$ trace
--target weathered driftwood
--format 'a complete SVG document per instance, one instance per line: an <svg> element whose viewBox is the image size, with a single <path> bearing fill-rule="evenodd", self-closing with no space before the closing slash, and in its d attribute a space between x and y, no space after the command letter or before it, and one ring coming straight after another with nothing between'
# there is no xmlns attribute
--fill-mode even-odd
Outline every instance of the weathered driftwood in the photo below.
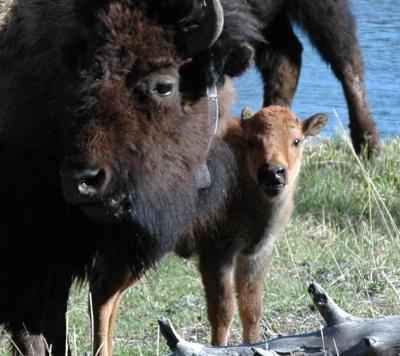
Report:
<svg viewBox="0 0 400 356"><path fill-rule="evenodd" d="M173 353L171 356L190 356L223 355L236 356L259 355L271 356L282 355L294 355L298 356L305 355L319 356L325 355L370 356L374 355L385 356L400 355L400 316L392 316L377 318L357 318L345 312L332 300L318 284L312 283L308 290L316 307L327 324L325 328L315 332L304 334L277 338L272 340L252 345L248 345L221 347L210 347L185 341L178 335L168 320L163 318L159 319L161 331Z"/></svg>

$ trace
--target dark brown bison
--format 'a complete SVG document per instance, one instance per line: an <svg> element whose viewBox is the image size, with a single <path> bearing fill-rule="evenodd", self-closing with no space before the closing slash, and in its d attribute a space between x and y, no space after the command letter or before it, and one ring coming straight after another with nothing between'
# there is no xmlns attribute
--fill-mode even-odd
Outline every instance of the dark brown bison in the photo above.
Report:
<svg viewBox="0 0 400 356"><path fill-rule="evenodd" d="M222 129L230 108L232 93L225 75L233 76L242 73L253 51L244 43L251 43L257 50L257 63L267 78L266 87L273 86L277 92L268 90L278 103L286 103L281 98L290 100L297 82L300 47L289 27L289 16L303 24L344 85L351 113L353 139L357 147L368 141L371 148L377 147L377 135L365 100L361 60L354 33L354 23L344 1L222 1L222 9L218 0L62 0L57 1L17 0L0 29L0 191L2 206L0 217L0 321L11 335L16 346L25 355L44 355L48 344L55 355L65 354L65 314L70 285L76 279L89 279L101 315L95 316L97 344L105 350L104 337L109 339L116 313L110 313L118 304L117 286L127 276L113 276L111 272L115 264L137 279L166 253L174 248L177 238L199 219L207 220L219 209L235 171L234 153L224 142L216 138L209 149L214 124L206 93L216 86L219 94L219 125ZM208 154L212 186L199 196L198 172ZM103 319L109 323L104 328L100 325Z"/></svg>
<svg viewBox="0 0 400 356"><path fill-rule="evenodd" d="M264 107L273 104L290 106L296 89L300 72L301 62L302 45L292 29L293 22L299 25L308 35L311 41L322 57L331 67L335 75L341 81L348 107L351 137L356 151L361 154L364 147L369 155L379 152L380 147L378 130L374 122L368 105L364 79L363 62L356 34L356 25L350 10L349 0L248 0L254 15L263 25L262 33L266 41L256 45L256 63L262 75L264 82Z"/></svg>
<svg viewBox="0 0 400 356"><path fill-rule="evenodd" d="M301 165L303 141L305 137L318 134L327 123L327 117L322 114L317 114L301 122L289 109L278 106L270 106L253 115L243 114L241 121L232 119L222 137L235 154L235 159L239 168L230 188L224 208L208 223L201 222L195 227L194 232L181 240L176 249L177 253L185 257L194 253L199 256L199 268L205 290L209 320L211 325L212 335L211 343L216 346L222 346L227 344L230 326L235 312L235 288L243 330L243 343L254 343L260 340L260 324L262 308L262 294L266 272L271 258L276 240L287 224L292 213L294 196Z"/></svg>
<svg viewBox="0 0 400 356"><path fill-rule="evenodd" d="M222 197L220 193L230 181L230 165L234 163L232 151L221 140L215 139L209 148L215 124L210 115L215 99L207 99L207 92L214 88L219 96L219 125L223 126L231 105L232 89L225 75L239 75L247 66L253 50L244 43L256 41L257 23L251 17L246 5L227 3L223 10L218 0L90 0L32 1L17 0L0 31L0 193L2 207L0 217L0 322L11 336L15 349L25 355L43 355L51 351L53 355L65 355L65 315L70 286L73 281L89 279L94 295L93 305L101 305L99 315L95 315L96 343L101 346L104 329L101 324L102 316L120 298L109 290L98 287L114 266L121 266L137 279L166 253L174 248L177 237L190 227L199 214L197 174L207 154L216 158L218 171L213 178L214 200L203 209L206 216L218 208ZM108 286L120 281L114 274ZM112 347L103 344L102 352ZM113 317L106 328L112 329Z"/></svg>

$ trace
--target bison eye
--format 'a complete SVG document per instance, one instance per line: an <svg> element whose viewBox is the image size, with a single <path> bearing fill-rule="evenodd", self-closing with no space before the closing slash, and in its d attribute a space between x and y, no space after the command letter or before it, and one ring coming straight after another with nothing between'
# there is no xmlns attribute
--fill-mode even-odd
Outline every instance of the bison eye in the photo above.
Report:
<svg viewBox="0 0 400 356"><path fill-rule="evenodd" d="M301 141L300 139L296 139L293 141L293 145L294 147L298 147L300 145Z"/></svg>
<svg viewBox="0 0 400 356"><path fill-rule="evenodd" d="M158 82L152 91L156 94L162 97L170 96L173 90L173 82L166 81L164 82Z"/></svg>

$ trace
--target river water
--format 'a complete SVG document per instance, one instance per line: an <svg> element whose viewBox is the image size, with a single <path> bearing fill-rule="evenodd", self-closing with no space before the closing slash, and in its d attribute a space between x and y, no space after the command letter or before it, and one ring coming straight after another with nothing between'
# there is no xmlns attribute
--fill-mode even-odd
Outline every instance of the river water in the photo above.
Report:
<svg viewBox="0 0 400 356"><path fill-rule="evenodd" d="M366 83L369 101L373 115L378 124L382 138L400 137L400 0L352 0L351 5L358 24L358 38L362 49L365 66ZM332 136L336 134L341 124L334 113L334 108L344 126L348 126L347 108L340 84L334 76L326 63L321 60L318 53L311 45L308 39L300 30L295 29L304 47L303 56L303 64L299 84L292 108L301 118L305 118L317 112L324 112L329 115L330 121L328 128L324 131L324 136ZM238 92L238 99L234 111L234 115L238 115L244 106L249 106L256 110L260 108L262 101L262 82L255 68L251 68L247 73L234 81Z"/></svg>

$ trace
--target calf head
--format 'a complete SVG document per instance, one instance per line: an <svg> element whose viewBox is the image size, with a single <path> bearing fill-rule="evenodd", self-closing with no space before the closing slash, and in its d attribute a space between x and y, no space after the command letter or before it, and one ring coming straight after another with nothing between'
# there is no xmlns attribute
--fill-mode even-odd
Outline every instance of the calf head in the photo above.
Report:
<svg viewBox="0 0 400 356"><path fill-rule="evenodd" d="M328 120L325 114L317 114L301 122L288 108L277 106L271 106L265 108L253 115L249 108L242 111L241 123L247 148L246 156L249 174L254 181L261 186L264 193L270 198L274 198L285 195L284 193L293 189L295 185L300 169L301 163L303 142L305 137L318 134L325 126Z"/></svg>

